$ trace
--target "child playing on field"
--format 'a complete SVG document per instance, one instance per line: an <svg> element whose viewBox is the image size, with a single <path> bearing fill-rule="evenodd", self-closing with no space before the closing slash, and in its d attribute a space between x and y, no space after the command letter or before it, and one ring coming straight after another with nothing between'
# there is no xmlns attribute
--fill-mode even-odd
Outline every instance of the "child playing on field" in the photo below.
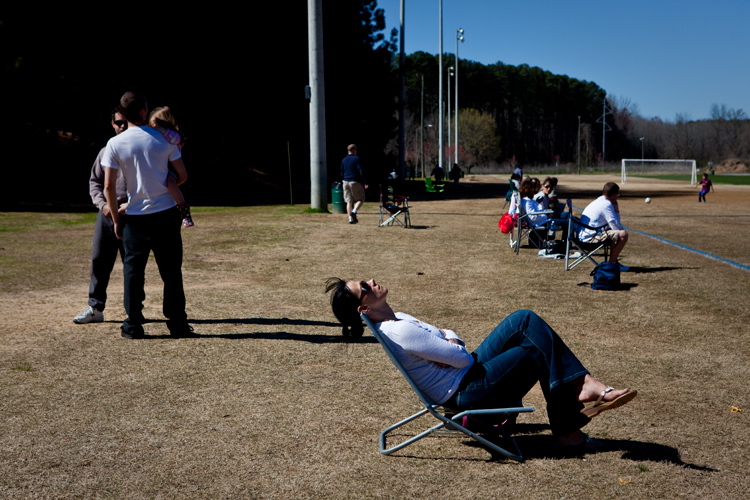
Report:
<svg viewBox="0 0 750 500"><path fill-rule="evenodd" d="M698 201L700 204L701 200L704 204L706 202L705 197L706 193L710 190L715 192L713 188L712 182L708 178L708 174L704 173L701 181L699 181L699 185L700 189Z"/></svg>
<svg viewBox="0 0 750 500"><path fill-rule="evenodd" d="M179 128L171 112L170 107L156 107L149 115L149 126L160 132L170 144L177 145L181 152L184 141L179 132ZM170 175L167 176L167 187L177 203L177 206L180 211L183 220L182 224L182 228L191 227L194 225L190 212L190 208L176 182L176 174L170 169Z"/></svg>

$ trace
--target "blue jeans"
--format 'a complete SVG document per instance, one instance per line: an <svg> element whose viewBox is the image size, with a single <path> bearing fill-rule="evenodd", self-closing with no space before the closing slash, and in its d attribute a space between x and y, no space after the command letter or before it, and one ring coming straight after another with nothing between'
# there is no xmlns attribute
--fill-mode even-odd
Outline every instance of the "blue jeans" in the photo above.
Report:
<svg viewBox="0 0 750 500"><path fill-rule="evenodd" d="M580 429L590 420L579 412L584 406L578 402L573 381L589 373L552 328L541 317L529 310L518 310L503 320L472 354L476 361L463 379L455 395L445 402L445 406L461 409L494 408L517 405L538 380L540 384L547 404L547 410L553 434L561 434Z"/></svg>

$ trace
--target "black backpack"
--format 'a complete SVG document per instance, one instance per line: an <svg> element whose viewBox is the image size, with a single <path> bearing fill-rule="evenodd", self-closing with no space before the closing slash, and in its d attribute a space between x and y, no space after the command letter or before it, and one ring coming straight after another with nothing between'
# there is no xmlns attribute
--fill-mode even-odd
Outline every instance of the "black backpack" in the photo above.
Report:
<svg viewBox="0 0 750 500"><path fill-rule="evenodd" d="M595 290L619 290L621 282L620 275L620 267L619 263L614 263L604 262L597 265L591 273L593 281L590 287Z"/></svg>

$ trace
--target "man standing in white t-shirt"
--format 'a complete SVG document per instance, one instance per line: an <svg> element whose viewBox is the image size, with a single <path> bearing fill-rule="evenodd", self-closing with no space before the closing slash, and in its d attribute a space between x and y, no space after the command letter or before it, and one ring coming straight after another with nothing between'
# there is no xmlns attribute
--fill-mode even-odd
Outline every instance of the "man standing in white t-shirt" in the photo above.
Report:
<svg viewBox="0 0 750 500"><path fill-rule="evenodd" d="M604 231L599 232L581 227L579 231L579 239L584 242L597 243L609 238L613 244L610 250L610 263L617 262L618 257L628 240L628 234L621 224L618 202L620 187L615 183L605 183L603 190L603 195L596 199L585 208L581 217L581 222L591 227L598 228L609 227ZM620 264L620 269L624 272L629 270L628 266Z"/></svg>
<svg viewBox="0 0 750 500"><path fill-rule="evenodd" d="M145 125L148 114L146 100L142 95L127 91L121 98L119 110L128 122L128 129L108 142L101 163L105 167L105 187L107 200L112 213L117 236L122 238L125 251L124 268L124 305L128 316L122 324L122 336L131 339L144 338L143 313L145 270L149 255L152 250L164 284L163 313L168 318L167 325L173 337L187 337L195 335L187 320L181 269L182 263L181 218L175 202L166 185L169 162L176 173L178 186L188 178L179 149L167 141L161 133ZM115 191L116 169L121 169L127 182L128 202L126 210L127 221L123 226L117 212Z"/></svg>

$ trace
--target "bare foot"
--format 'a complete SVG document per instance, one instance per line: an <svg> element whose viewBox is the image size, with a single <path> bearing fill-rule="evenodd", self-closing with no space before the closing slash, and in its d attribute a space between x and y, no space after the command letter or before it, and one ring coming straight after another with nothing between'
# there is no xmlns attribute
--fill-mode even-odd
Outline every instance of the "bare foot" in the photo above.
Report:
<svg viewBox="0 0 750 500"><path fill-rule="evenodd" d="M580 391L578 397L578 401L582 403L597 401L602 394L602 392L606 390L608 386L604 384L588 374L585 375L580 387ZM613 390L604 394L603 401L611 401L621 396L630 390L626 388L627 389Z"/></svg>

